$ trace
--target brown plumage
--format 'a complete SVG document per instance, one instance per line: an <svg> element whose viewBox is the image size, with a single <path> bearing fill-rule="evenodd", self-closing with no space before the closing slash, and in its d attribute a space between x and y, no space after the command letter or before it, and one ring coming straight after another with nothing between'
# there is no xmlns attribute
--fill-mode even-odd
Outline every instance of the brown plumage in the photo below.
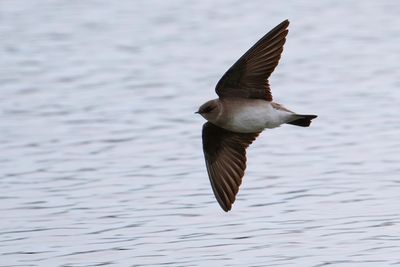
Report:
<svg viewBox="0 0 400 267"><path fill-rule="evenodd" d="M202 134L204 155L208 174L215 197L224 211L230 210L238 192L246 166L246 149L265 128L274 128L284 123L290 123L300 126L309 126L315 115L298 115L279 104L272 102L272 96L268 80L279 62L288 31L289 20L285 20L265 35L229 68L217 84L215 89L219 99L210 100L203 104L198 111L208 122L204 124Z"/></svg>
<svg viewBox="0 0 400 267"><path fill-rule="evenodd" d="M255 140L259 133L235 133L216 126L209 122L208 122L203 125L203 131L202 135L203 139L203 148L207 170L215 197L220 205L225 211L229 211L239 189L246 166L246 148Z"/></svg>
<svg viewBox="0 0 400 267"><path fill-rule="evenodd" d="M263 99L268 101L272 101L272 96L269 85L268 79L275 68L277 66L281 56L288 32L287 28L289 24L289 20L285 20L269 32L247 51L222 77L216 86L216 92L220 98L229 97L237 97L259 99Z"/></svg>

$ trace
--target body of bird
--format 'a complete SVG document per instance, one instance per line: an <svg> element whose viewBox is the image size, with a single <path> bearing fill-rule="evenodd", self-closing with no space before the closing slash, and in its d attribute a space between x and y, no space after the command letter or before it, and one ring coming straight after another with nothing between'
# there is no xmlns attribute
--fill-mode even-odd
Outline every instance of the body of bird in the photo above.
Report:
<svg viewBox="0 0 400 267"><path fill-rule="evenodd" d="M273 101L268 79L279 62L288 31L289 20L285 20L264 36L239 59L223 76L217 84L216 89L219 98L208 101L201 106L197 112L208 121L203 126L203 148L208 174L215 197L225 212L230 210L238 192L246 166L246 149L265 128L274 128L286 123L303 127L307 127L311 124L311 120L317 117L316 115L301 115L293 112Z"/></svg>
<svg viewBox="0 0 400 267"><path fill-rule="evenodd" d="M296 114L288 110L276 103L258 99L225 98L221 100L217 99L213 100L218 107L217 108L218 113L214 116L210 116L208 120L215 125L230 131L241 133L251 133L260 132L267 128L272 129L297 118Z"/></svg>

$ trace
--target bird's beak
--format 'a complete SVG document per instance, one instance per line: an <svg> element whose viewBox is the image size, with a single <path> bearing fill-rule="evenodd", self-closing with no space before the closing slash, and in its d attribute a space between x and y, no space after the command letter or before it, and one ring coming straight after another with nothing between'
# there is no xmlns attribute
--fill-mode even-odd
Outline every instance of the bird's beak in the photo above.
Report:
<svg viewBox="0 0 400 267"><path fill-rule="evenodd" d="M197 111L193 114L200 114L199 111Z"/></svg>

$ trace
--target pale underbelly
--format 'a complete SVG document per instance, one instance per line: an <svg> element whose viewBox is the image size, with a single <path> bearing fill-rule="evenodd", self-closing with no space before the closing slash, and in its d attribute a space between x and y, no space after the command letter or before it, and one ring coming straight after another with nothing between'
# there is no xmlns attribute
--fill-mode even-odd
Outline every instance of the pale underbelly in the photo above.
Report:
<svg viewBox="0 0 400 267"><path fill-rule="evenodd" d="M250 107L245 107L240 110L236 112L226 121L222 127L231 131L238 132L246 133L255 132L259 132L267 128L273 128L278 127L282 124L288 122L292 114L286 111L276 110L269 104L264 106Z"/></svg>

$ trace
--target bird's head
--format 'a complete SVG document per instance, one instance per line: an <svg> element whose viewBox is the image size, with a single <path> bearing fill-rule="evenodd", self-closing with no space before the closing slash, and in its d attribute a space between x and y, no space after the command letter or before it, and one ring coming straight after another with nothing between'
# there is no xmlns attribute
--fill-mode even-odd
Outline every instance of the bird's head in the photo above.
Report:
<svg viewBox="0 0 400 267"><path fill-rule="evenodd" d="M208 101L199 107L198 111L194 113L196 113L199 114L207 120L213 122L211 121L215 121L219 114L219 104L217 100L212 100Z"/></svg>

